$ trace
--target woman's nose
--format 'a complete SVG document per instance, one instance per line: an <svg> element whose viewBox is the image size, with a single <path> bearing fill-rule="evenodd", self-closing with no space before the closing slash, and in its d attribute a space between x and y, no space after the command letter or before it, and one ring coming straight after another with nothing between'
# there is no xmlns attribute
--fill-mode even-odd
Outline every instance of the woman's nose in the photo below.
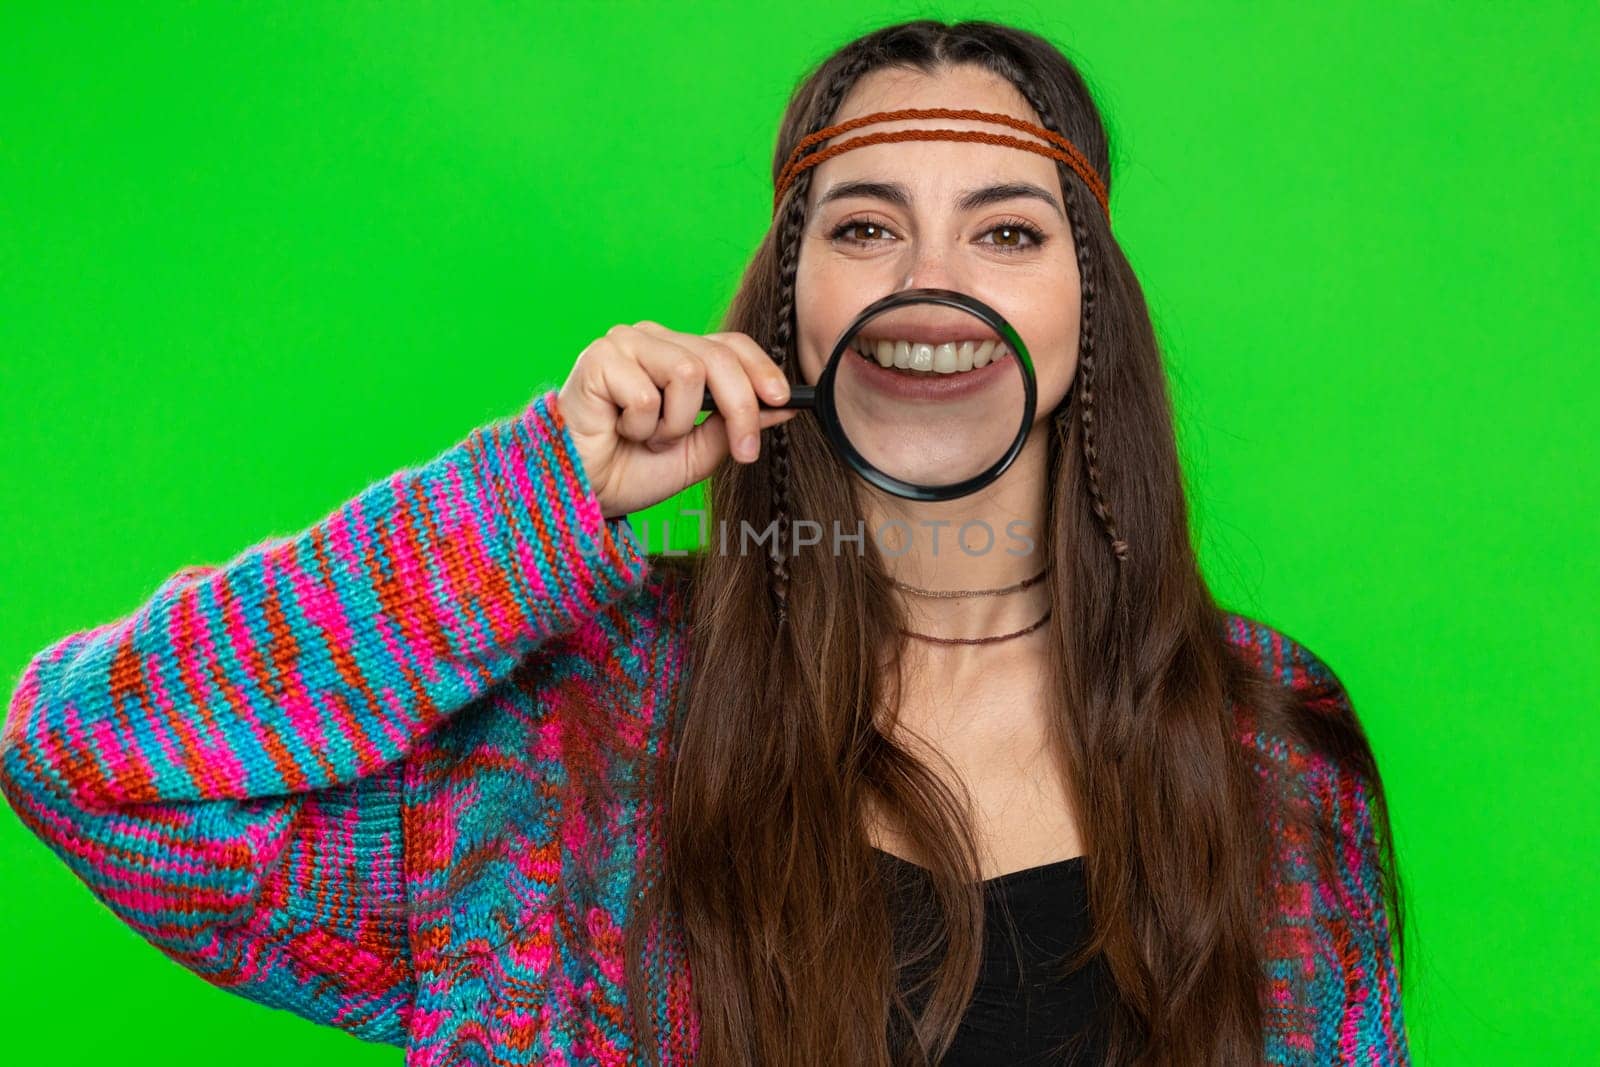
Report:
<svg viewBox="0 0 1600 1067"><path fill-rule="evenodd" d="M958 271L952 268L948 258L936 250L919 250L911 253L911 262L907 267L899 288L903 289L918 288L939 288L961 290L962 286Z"/></svg>

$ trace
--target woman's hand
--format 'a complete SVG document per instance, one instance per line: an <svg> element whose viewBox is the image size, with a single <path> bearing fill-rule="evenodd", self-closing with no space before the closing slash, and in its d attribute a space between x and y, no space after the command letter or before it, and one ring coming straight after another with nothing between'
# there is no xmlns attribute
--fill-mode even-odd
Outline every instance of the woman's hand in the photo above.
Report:
<svg viewBox="0 0 1600 1067"><path fill-rule="evenodd" d="M761 430L786 422L797 410L760 408L758 398L774 405L788 401L789 387L783 372L752 338L740 332L723 332L702 336L674 331L650 321L614 326L583 350L555 400L606 518L626 514L650 506L704 479L730 451L737 461L753 462L759 454ZM708 386L718 410L695 426Z"/></svg>

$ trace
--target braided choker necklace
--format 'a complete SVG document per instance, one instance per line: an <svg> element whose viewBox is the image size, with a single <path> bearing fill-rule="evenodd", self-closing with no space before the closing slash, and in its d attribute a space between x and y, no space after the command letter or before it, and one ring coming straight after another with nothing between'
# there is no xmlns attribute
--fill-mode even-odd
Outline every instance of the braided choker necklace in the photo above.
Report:
<svg viewBox="0 0 1600 1067"><path fill-rule="evenodd" d="M1028 588L1043 580L1049 570L1047 566L1034 575L1008 586L986 589L964 590L932 590L913 586L891 579L891 585L913 595L933 598L964 598L1001 595L1020 591ZM1051 611L1048 607L1041 617L1032 623L1020 629L1005 633L967 638L942 637L904 629L898 631L903 635L936 644L951 645L981 645L995 643L1023 636L1038 629L1050 619Z"/></svg>

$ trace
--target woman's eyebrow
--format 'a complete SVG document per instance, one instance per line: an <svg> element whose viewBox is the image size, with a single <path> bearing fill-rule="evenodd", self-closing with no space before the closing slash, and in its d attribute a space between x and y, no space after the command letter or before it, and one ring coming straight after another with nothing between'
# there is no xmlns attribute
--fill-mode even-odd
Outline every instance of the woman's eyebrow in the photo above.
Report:
<svg viewBox="0 0 1600 1067"><path fill-rule="evenodd" d="M1052 207L1059 217L1065 218L1065 213L1057 197L1031 182L1013 181L978 188L964 192L956 200L959 210L967 211L1013 198L1030 198L1040 200ZM891 182L865 181L846 181L834 184L818 200L818 208L833 200L849 197L875 198L903 208L910 209L911 196L903 184Z"/></svg>

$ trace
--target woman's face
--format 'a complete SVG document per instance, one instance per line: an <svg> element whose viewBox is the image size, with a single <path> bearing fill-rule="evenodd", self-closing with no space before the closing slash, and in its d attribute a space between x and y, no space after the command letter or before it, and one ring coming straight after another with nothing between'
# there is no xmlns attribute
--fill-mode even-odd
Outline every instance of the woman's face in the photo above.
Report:
<svg viewBox="0 0 1600 1067"><path fill-rule="evenodd" d="M1018 332L1032 357L1037 379L1036 423L1047 418L1066 394L1076 370L1080 316L1080 278L1054 161L1023 149L969 142L936 141L877 144L851 150L814 167L797 270L796 307L800 369L805 381L815 384L839 336L866 305L902 288L943 288L971 294L1000 313ZM1015 434L1020 414L1020 377L1008 372L971 380L980 387L962 388L963 370L905 368L894 373L928 376L913 383L890 380L846 353L835 388L843 420L848 408L858 413L847 431L870 460L940 485L970 475L974 452L983 457L978 470ZM1039 117L1011 84L981 68L964 64L928 74L898 69L876 71L861 80L842 103L835 123L879 111L942 107L1000 112L1039 125ZM924 304L898 310L863 332L880 336L922 333L940 340L971 325L974 341L991 335L978 320L959 310ZM942 119L878 123L849 136L899 129L953 128L1019 134L986 122Z"/></svg>

